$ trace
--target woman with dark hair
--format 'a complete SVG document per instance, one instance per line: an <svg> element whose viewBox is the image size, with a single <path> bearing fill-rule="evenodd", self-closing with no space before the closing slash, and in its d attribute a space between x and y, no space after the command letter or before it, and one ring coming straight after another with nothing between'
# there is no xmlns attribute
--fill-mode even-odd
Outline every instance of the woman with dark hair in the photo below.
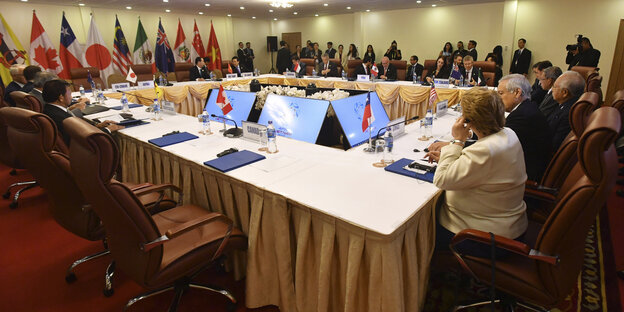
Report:
<svg viewBox="0 0 624 312"><path fill-rule="evenodd" d="M349 49L347 55L347 60L354 60L358 58L358 52L356 47L354 43L350 44Z"/></svg>
<svg viewBox="0 0 624 312"><path fill-rule="evenodd" d="M497 66L502 67L503 63L502 50L502 46L498 45L496 46L495 46L491 54L495 56L495 58ZM486 58L487 60L487 57Z"/></svg>
<svg viewBox="0 0 624 312"><path fill-rule="evenodd" d="M495 72L494 85L495 87L498 86L499 81L502 77L502 70L500 66L496 65L495 68ZM497 58L493 53L489 53L485 60L486 61L494 62L496 63L497 62Z"/></svg>
<svg viewBox="0 0 624 312"><path fill-rule="evenodd" d="M439 55L440 56L451 56L451 55L453 52L453 47L451 43L450 42L446 42L444 46Z"/></svg>
<svg viewBox="0 0 624 312"><path fill-rule="evenodd" d="M430 69L430 70L426 78L427 82L432 83L434 78L448 79L450 74L446 63L446 58L442 56L441 56L437 58L436 62L436 66L434 69Z"/></svg>
<svg viewBox="0 0 624 312"><path fill-rule="evenodd" d="M340 65L341 63L342 70L346 71L348 61L347 58L347 54L348 53L344 52L344 47L341 43L338 47L338 52L336 55L336 56L340 61Z"/></svg>
<svg viewBox="0 0 624 312"><path fill-rule="evenodd" d="M375 61L375 54L373 48L373 46L369 44L367 47L367 50L364 56L363 61L365 64L369 59L373 64Z"/></svg>

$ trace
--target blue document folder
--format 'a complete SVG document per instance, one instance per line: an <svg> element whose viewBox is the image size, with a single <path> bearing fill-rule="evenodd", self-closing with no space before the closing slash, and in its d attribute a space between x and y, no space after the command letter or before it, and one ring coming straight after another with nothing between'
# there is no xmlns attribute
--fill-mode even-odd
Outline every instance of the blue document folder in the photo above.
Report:
<svg viewBox="0 0 624 312"><path fill-rule="evenodd" d="M128 119L118 122L117 124L126 128L147 124L149 124L150 123L146 121L141 119Z"/></svg>
<svg viewBox="0 0 624 312"><path fill-rule="evenodd" d="M414 161L406 158L403 158L386 167L385 166L385 170L391 172L407 176L432 183L433 183L434 173L428 172L425 174L419 174L413 171L407 170L403 168L405 167Z"/></svg>
<svg viewBox="0 0 624 312"><path fill-rule="evenodd" d="M137 107L140 107L145 105L139 104L128 103L130 104L128 105L130 109ZM119 110L123 109L122 108L121 104L120 106L109 107L111 108L109 109Z"/></svg>
<svg viewBox="0 0 624 312"><path fill-rule="evenodd" d="M218 170L222 172L227 172L241 167L258 161L266 158L265 156L246 150L241 151L237 152L226 155L209 161L204 162L204 164Z"/></svg>
<svg viewBox="0 0 624 312"><path fill-rule="evenodd" d="M199 137L198 136L191 134L187 132L180 132L182 133L173 134L153 139L148 140L148 142L153 144L159 147L164 147L175 144L190 140L196 139Z"/></svg>

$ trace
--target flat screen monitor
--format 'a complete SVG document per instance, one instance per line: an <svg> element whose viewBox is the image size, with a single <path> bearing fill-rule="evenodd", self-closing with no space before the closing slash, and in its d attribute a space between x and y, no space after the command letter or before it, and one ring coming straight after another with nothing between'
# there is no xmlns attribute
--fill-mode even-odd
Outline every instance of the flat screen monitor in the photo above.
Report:
<svg viewBox="0 0 624 312"><path fill-rule="evenodd" d="M281 136L311 143L315 143L320 131L329 106L329 101L305 98L282 96L274 94L269 94L267 98L258 121L259 124L268 125L269 120L273 121L277 134Z"/></svg>
<svg viewBox="0 0 624 312"><path fill-rule="evenodd" d="M362 132L362 121L367 98L367 93L361 94L338 100L332 101L331 104L341 125L349 144L353 147L363 143L368 140L369 136L368 130ZM378 130L388 125L389 118L376 92L370 92L370 103L374 118L372 125L372 137L376 135ZM381 136L385 130L380 133Z"/></svg>
<svg viewBox="0 0 624 312"><path fill-rule="evenodd" d="M255 92L249 92L225 90L225 93L230 102L232 109L227 115L223 115L223 112L216 102L219 91L219 89L217 88L211 90L209 97L206 101L205 110L210 114L214 114L218 116L223 116L235 120L239 127L241 126L241 121L247 121L256 97ZM223 122L223 118L215 118L211 117L210 119L219 122ZM234 125L233 122L226 120L226 124Z"/></svg>

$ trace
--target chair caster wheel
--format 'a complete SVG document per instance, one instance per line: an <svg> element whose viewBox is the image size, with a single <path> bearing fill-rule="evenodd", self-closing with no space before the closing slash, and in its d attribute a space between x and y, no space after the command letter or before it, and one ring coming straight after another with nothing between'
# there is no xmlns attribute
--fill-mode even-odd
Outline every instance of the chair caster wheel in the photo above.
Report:
<svg viewBox="0 0 624 312"><path fill-rule="evenodd" d="M5 199L9 199L11 194L10 191L8 191L1 196Z"/></svg>
<svg viewBox="0 0 624 312"><path fill-rule="evenodd" d="M18 207L18 203L16 202L11 202L13 203L9 204L9 208L12 209L14 209Z"/></svg>
<svg viewBox="0 0 624 312"><path fill-rule="evenodd" d="M105 297L111 297L114 293L114 289L110 288L112 289L105 289L104 288L103 293Z"/></svg>
<svg viewBox="0 0 624 312"><path fill-rule="evenodd" d="M226 306L226 311L231 312L232 312L236 311L237 305L237 304L232 302L228 302Z"/></svg>
<svg viewBox="0 0 624 312"><path fill-rule="evenodd" d="M65 280L68 284L70 284L76 281L77 279L76 275L72 271L72 273L66 275Z"/></svg>

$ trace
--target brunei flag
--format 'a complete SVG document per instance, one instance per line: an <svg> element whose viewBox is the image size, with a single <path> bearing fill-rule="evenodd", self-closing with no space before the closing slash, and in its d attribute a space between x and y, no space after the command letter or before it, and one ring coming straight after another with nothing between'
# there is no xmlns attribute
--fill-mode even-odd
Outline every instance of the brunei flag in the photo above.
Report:
<svg viewBox="0 0 624 312"><path fill-rule="evenodd" d="M1 14L0 15L1 24L0 22L0 76L3 82L8 85L12 80L9 69L13 64L29 64L28 59L28 55L7 23Z"/></svg>

